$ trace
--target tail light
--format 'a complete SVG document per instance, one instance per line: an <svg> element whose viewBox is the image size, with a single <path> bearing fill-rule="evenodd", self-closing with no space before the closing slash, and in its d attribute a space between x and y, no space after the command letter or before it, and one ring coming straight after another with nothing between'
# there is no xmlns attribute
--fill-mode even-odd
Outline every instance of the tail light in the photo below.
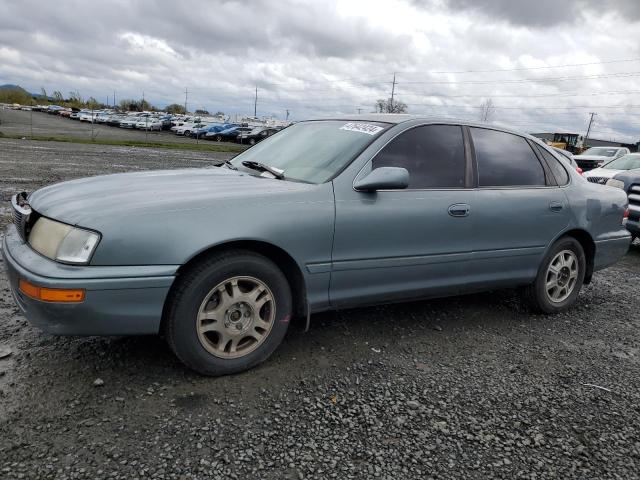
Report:
<svg viewBox="0 0 640 480"><path fill-rule="evenodd" d="M584 172L582 168L578 167L576 167L576 171L581 175L584 175Z"/></svg>
<svg viewBox="0 0 640 480"><path fill-rule="evenodd" d="M626 208L623 215L623 219L627 219L629 218L629 214L630 212L628 208Z"/></svg>

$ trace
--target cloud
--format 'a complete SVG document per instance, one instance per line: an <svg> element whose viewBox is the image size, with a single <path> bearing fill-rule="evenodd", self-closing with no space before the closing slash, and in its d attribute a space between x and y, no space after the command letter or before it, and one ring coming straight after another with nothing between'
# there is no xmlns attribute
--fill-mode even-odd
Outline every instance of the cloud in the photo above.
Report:
<svg viewBox="0 0 640 480"><path fill-rule="evenodd" d="M597 128L631 140L640 137L634 114L637 95L608 93L640 91L640 61L601 63L612 60L640 58L639 1L585 0L518 2L503 0L388 0L380 3L367 0L279 0L195 2L116 0L89 2L81 0L59 0L55 2L4 0L0 5L0 83L17 83L31 90L79 91L83 96L133 98L144 96L157 104L182 103L186 87L190 107L237 113L252 113L255 89L258 85L258 114L284 116L288 108L293 118L371 110L376 99L389 96L394 71L397 75L396 96L409 105L410 112L476 119L483 99L494 98L495 119L528 131L554 129L582 131L586 129L587 113L598 106Z"/></svg>

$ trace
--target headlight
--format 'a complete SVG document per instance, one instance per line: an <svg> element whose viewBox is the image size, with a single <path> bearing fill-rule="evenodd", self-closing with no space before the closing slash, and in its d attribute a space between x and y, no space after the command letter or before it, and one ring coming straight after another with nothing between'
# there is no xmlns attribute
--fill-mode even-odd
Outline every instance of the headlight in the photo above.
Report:
<svg viewBox="0 0 640 480"><path fill-rule="evenodd" d="M624 182L616 179L611 178L613 179L609 179L606 183L607 186L609 186L622 189L624 190L625 185Z"/></svg>
<svg viewBox="0 0 640 480"><path fill-rule="evenodd" d="M97 233L75 227L43 217L40 217L35 223L29 235L28 241L32 248L41 254L53 260L70 264L88 264L101 236Z"/></svg>

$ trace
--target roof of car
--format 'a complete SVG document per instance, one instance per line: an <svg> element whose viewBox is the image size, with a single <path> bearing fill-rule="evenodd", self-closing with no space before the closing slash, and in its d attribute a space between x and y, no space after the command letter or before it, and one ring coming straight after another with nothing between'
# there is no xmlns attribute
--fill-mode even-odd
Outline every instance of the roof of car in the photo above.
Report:
<svg viewBox="0 0 640 480"><path fill-rule="evenodd" d="M525 136L539 143L539 139L529 134L502 124L496 123L483 123L449 117L444 117L421 115L403 114L368 113L370 114L337 115L313 118L307 120L334 120L358 122L378 122L394 124L399 124L411 121L422 121L432 123L455 124L499 130Z"/></svg>

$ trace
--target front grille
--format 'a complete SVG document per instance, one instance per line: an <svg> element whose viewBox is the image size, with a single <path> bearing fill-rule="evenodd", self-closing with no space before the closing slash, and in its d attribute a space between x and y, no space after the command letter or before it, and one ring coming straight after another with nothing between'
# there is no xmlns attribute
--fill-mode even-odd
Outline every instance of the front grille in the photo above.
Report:
<svg viewBox="0 0 640 480"><path fill-rule="evenodd" d="M640 185L632 185L629 189L628 197L629 205L629 217L633 220L640 221Z"/></svg>
<svg viewBox="0 0 640 480"><path fill-rule="evenodd" d="M587 176L587 180L590 182L604 185L610 179L606 177Z"/></svg>
<svg viewBox="0 0 640 480"><path fill-rule="evenodd" d="M26 241L28 234L29 221L31 213L31 209L27 201L27 194L24 192L13 196L11 201L13 212L13 221L21 238Z"/></svg>

